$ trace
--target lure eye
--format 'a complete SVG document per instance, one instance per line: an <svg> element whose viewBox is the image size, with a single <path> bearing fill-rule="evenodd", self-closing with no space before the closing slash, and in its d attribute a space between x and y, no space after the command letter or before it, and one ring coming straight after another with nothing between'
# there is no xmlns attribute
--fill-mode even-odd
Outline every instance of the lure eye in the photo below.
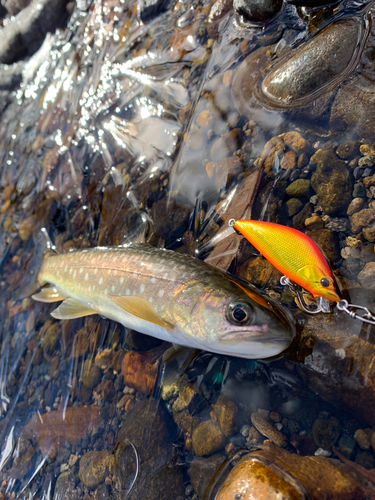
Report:
<svg viewBox="0 0 375 500"><path fill-rule="evenodd" d="M250 305L246 303L236 303L228 305L227 314L227 318L229 322L235 325L246 325L251 321L252 317L252 309Z"/></svg>
<svg viewBox="0 0 375 500"><path fill-rule="evenodd" d="M329 287L331 285L331 281L327 278L322 278L320 281L321 286L325 287Z"/></svg>

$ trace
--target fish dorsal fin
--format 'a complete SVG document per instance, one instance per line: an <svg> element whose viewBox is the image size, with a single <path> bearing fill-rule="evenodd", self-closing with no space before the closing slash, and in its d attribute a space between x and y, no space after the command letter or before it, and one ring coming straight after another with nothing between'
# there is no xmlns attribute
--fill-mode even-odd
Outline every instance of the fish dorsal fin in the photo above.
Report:
<svg viewBox="0 0 375 500"><path fill-rule="evenodd" d="M65 295L54 286L46 286L37 293L32 295L32 298L37 301L45 302L46 303L50 303L59 301L64 300L68 297Z"/></svg>
<svg viewBox="0 0 375 500"><path fill-rule="evenodd" d="M77 300L72 298L68 298L56 309L51 313L51 316L57 319L63 320L66 319L73 319L82 317L98 313L85 304Z"/></svg>
<svg viewBox="0 0 375 500"><path fill-rule="evenodd" d="M110 296L110 299L118 306L128 313L139 318L157 325L169 330L173 328L173 325L166 321L162 319L158 313L154 309L150 303L145 299L135 296Z"/></svg>

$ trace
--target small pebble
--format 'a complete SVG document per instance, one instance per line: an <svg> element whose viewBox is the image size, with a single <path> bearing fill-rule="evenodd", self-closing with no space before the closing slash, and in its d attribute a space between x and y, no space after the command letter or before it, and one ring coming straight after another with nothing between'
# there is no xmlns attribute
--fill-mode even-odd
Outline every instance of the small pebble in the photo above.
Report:
<svg viewBox="0 0 375 500"><path fill-rule="evenodd" d="M319 448L315 451L314 455L317 456L328 457L332 454L331 453L329 450L321 449L323 448Z"/></svg>

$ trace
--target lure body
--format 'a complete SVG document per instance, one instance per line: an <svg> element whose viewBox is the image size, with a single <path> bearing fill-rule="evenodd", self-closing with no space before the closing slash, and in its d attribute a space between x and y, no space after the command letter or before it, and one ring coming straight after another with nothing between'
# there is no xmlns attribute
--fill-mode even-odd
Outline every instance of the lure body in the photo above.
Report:
<svg viewBox="0 0 375 500"><path fill-rule="evenodd" d="M239 220L234 222L234 228L238 231L276 268L291 280L310 292L315 297L323 297L329 300L339 302L340 298L336 291L334 277L329 266L316 243L302 232L279 224L249 220Z"/></svg>

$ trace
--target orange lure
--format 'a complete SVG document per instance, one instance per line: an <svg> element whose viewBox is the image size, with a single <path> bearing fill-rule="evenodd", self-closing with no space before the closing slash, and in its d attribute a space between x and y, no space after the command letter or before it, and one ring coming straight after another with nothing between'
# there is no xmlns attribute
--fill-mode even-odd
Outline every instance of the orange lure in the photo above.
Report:
<svg viewBox="0 0 375 500"><path fill-rule="evenodd" d="M279 224L249 220L239 220L234 222L233 227L239 232L277 269L291 280L310 292L315 297L323 297L332 301L341 302L336 290L334 277L330 268L316 243L302 232Z"/></svg>

